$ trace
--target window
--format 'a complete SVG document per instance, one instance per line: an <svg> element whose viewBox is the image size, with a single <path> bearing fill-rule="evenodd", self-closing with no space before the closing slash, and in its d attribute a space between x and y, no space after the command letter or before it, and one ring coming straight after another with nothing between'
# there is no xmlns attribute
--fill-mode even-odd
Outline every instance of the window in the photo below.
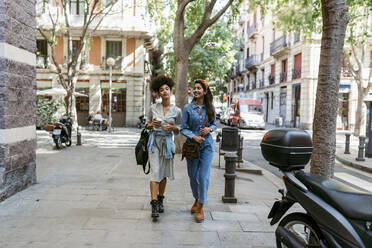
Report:
<svg viewBox="0 0 372 248"><path fill-rule="evenodd" d="M300 53L294 56L294 67L292 75L292 79L296 79L301 78L301 72L302 58L302 54Z"/></svg>
<svg viewBox="0 0 372 248"><path fill-rule="evenodd" d="M126 90L124 89L113 89L112 92L112 97L111 101L112 105L112 112L115 113L122 112L126 112L125 110L126 96ZM102 112L108 114L109 112L109 91L108 89L104 89L103 91L102 89Z"/></svg>
<svg viewBox="0 0 372 248"><path fill-rule="evenodd" d="M120 41L107 41L106 44L106 57L109 58L109 57L116 58L122 56L122 42Z"/></svg>
<svg viewBox="0 0 372 248"><path fill-rule="evenodd" d="M83 15L84 13L85 4L85 0L69 0L70 10L70 14L75 15Z"/></svg>
<svg viewBox="0 0 372 248"><path fill-rule="evenodd" d="M78 48L80 44L80 40L73 40L72 43L72 58L74 56L76 51Z"/></svg>
<svg viewBox="0 0 372 248"><path fill-rule="evenodd" d="M89 111L89 97L83 96L77 96L76 99L76 110L80 112L83 111ZM89 89L87 89L77 88L76 91L77 92L81 93L85 95L89 96Z"/></svg>
<svg viewBox="0 0 372 248"><path fill-rule="evenodd" d="M47 41L45 40L37 40L36 58L36 67L39 68L47 68L48 64L47 47Z"/></svg>
<svg viewBox="0 0 372 248"><path fill-rule="evenodd" d="M274 95L272 91L271 93L271 109L273 109L274 103Z"/></svg>
<svg viewBox="0 0 372 248"><path fill-rule="evenodd" d="M36 53L39 57L39 55L44 56L48 55L47 54L47 41L45 40L37 40L37 48Z"/></svg>
<svg viewBox="0 0 372 248"><path fill-rule="evenodd" d="M283 83L281 82L286 82L287 80L287 59L284 60L283 59L281 65L282 63L282 65L280 77L280 82Z"/></svg>
<svg viewBox="0 0 372 248"><path fill-rule="evenodd" d="M246 54L247 56L247 60L249 57L250 53L249 52L249 48L247 48Z"/></svg>

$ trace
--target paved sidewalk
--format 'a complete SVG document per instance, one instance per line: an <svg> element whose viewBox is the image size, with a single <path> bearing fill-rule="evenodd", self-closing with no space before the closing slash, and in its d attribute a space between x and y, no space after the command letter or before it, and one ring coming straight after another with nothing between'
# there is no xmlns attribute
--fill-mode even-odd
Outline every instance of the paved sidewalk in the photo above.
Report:
<svg viewBox="0 0 372 248"><path fill-rule="evenodd" d="M350 166L363 171L367 172L372 173L372 158L368 158L364 156L365 160L366 161L357 161L356 158L358 157L359 143L359 138L351 134L350 139L350 154L344 154L345 148L345 132L341 131L338 131L336 137L336 159L345 165Z"/></svg>
<svg viewBox="0 0 372 248"><path fill-rule="evenodd" d="M149 191L149 176L144 175L141 167L135 164L134 148L114 148L106 149L84 145L75 147L75 141L71 147L59 151L53 150L52 145L40 144L37 155L37 184L0 203L0 247L13 248L19 247L36 248L121 247L275 247L274 228L268 225L267 215L275 199L280 196L277 190L281 185L280 180L266 171L261 175L253 175L239 172L235 187L238 204L223 204L220 199L224 192L224 171L217 168L217 155L215 157L211 174L210 186L206 208L206 218L203 224L196 224L189 212L193 199L188 181L185 162L181 162L179 155L175 159L175 172L176 180L169 182L166 192L165 205L165 212L157 223L153 223L150 218ZM256 168L251 164L245 164L250 168ZM44 136L45 143L51 141Z"/></svg>

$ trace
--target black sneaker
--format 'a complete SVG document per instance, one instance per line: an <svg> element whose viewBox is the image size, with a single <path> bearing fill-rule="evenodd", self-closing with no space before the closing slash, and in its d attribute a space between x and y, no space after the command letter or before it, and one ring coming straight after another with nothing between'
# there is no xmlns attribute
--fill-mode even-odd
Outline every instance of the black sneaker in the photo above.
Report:
<svg viewBox="0 0 372 248"><path fill-rule="evenodd" d="M163 213L164 212L164 208L163 203L164 196L158 195L158 199L157 197L158 201L158 207L159 213Z"/></svg>

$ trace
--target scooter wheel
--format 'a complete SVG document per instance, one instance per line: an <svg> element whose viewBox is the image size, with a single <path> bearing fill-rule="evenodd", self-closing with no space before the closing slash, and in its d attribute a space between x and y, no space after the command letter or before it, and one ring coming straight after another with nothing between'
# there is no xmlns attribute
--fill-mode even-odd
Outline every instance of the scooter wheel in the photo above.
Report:
<svg viewBox="0 0 372 248"><path fill-rule="evenodd" d="M297 213L292 213L286 216L280 221L279 226L284 227L288 231L294 234L298 242L305 245L305 247L321 247L321 243L325 242L322 234L320 229L314 220L309 216L303 213L295 212ZM286 237L279 237L276 235L277 248L291 247L292 244L285 244Z"/></svg>
<svg viewBox="0 0 372 248"><path fill-rule="evenodd" d="M56 148L59 149L62 147L62 142L60 137L59 137L55 139Z"/></svg>
<svg viewBox="0 0 372 248"><path fill-rule="evenodd" d="M69 146L67 147L71 146L72 142L70 138L66 141L65 145L66 143L66 146Z"/></svg>

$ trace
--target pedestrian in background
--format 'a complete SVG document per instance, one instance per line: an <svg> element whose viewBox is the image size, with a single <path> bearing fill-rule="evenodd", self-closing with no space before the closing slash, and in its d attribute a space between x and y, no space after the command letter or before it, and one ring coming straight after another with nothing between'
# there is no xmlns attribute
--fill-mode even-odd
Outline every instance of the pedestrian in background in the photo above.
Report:
<svg viewBox="0 0 372 248"><path fill-rule="evenodd" d="M163 201L167 181L167 177L172 180L174 179L174 170L173 168L175 149L173 134L178 134L181 126L182 117L182 113L180 109L170 103L171 94L172 94L171 90L174 85L174 81L170 78L164 75L152 79L151 84L151 90L157 93L161 97L162 101L161 103L155 103L151 106L147 120L146 128L150 130L150 135L148 143L149 158L151 169L151 174L150 189L151 195L152 215L153 219L159 217L159 213L164 212Z"/></svg>
<svg viewBox="0 0 372 248"><path fill-rule="evenodd" d="M195 213L195 220L201 223L204 219L204 215L203 206L207 199L207 193L209 184L210 170L214 152L214 143L213 138L210 133L216 130L216 123L215 112L213 104L213 97L207 83L202 79L197 79L194 83L194 87L193 92L194 96L193 101L185 106L183 112L181 133L188 138L185 142L196 142L200 144L198 158L192 159L187 158L187 167L190 184L195 201L191 209L191 214Z"/></svg>

